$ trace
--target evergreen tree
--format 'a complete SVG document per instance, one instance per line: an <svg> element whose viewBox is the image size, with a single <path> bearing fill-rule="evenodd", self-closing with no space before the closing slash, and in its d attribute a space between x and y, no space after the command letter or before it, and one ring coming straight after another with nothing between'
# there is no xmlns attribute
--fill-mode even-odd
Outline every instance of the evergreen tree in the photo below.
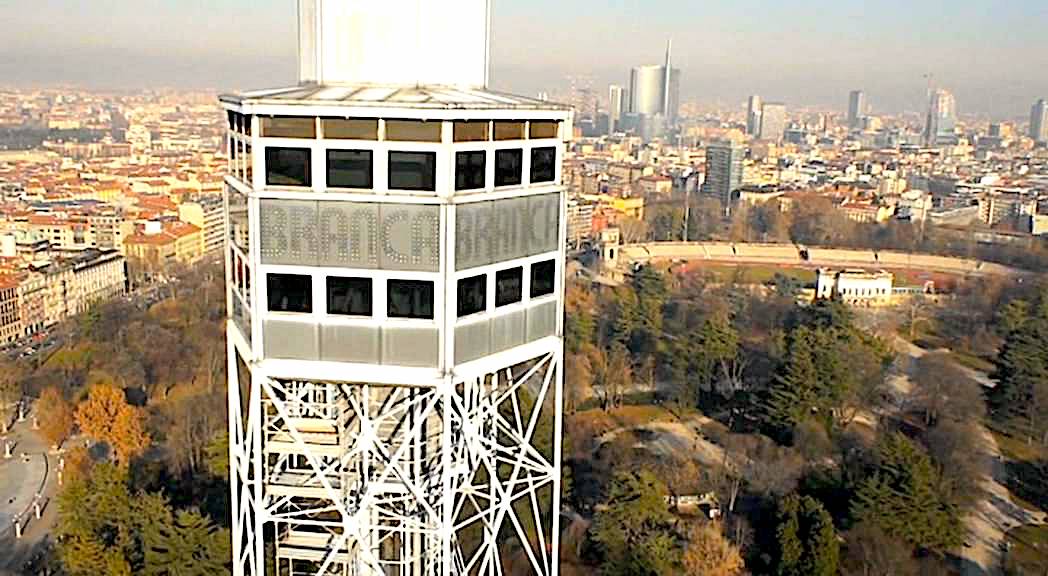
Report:
<svg viewBox="0 0 1048 576"><path fill-rule="evenodd" d="M940 477L929 456L919 447L903 435L896 433L885 437L878 446L879 464L871 475L860 485L852 504L852 515L857 522L865 522L878 527L890 536L904 540L917 547L939 553L943 553L959 545L965 535L958 510L939 489Z"/></svg>
<svg viewBox="0 0 1048 576"><path fill-rule="evenodd" d="M779 504L777 533L776 531L777 549L775 572L778 576L834 576L838 573L839 557L839 545L836 532L830 515L820 502L810 497L793 494L783 499Z"/></svg>
<svg viewBox="0 0 1048 576"><path fill-rule="evenodd" d="M606 576L659 576L679 573L681 552L678 547L674 530L674 517L670 513L666 502L667 488L650 473L645 471L634 473L618 473L611 482L603 508L596 516L591 533L591 537L602 557L601 573Z"/></svg>
<svg viewBox="0 0 1048 576"><path fill-rule="evenodd" d="M1024 321L1009 321L1016 326L1007 336L998 360L997 376L1000 383L988 394L993 416L996 420L1022 431L1030 437L1040 437L1042 441L1048 443L1048 417L1044 416L1048 408L1048 345L1048 311L1042 316L1040 310L1037 315Z"/></svg>

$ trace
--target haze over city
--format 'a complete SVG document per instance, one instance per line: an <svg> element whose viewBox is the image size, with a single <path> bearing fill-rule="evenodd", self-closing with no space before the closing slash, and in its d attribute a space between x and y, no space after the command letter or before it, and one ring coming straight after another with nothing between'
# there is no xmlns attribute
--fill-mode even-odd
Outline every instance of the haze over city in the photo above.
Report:
<svg viewBox="0 0 1048 576"><path fill-rule="evenodd" d="M767 0L698 2L680 0L608 1L501 0L495 4L494 87L520 93L555 90L572 74L591 77L595 88L627 81L629 67L661 61L667 37L674 40L675 64L682 69L681 101L722 104L740 104L750 92L764 94L794 106L838 107L849 89L865 89L874 112L889 113L925 109L928 73L937 85L955 92L961 114L989 114L1001 120L1026 115L1032 98L1048 93L1048 39L1048 4L1032 0L997 2L985 0L907 2L892 0L873 4L856 0L781 3ZM94 88L246 88L295 83L295 4L286 0L174 0L36 1L17 0L0 4L0 21L6 30L0 46L6 56L0 64L0 85L76 85Z"/></svg>

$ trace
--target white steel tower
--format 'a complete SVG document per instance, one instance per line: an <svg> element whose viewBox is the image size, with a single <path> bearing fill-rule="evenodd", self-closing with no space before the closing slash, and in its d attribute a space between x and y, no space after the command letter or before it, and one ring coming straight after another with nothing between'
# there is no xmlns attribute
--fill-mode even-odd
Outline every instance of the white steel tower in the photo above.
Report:
<svg viewBox="0 0 1048 576"><path fill-rule="evenodd" d="M300 85L221 97L229 122L230 174L226 181L230 451L235 575L326 575L359 576L557 574L560 496L565 191L561 183L561 163L572 120L570 108L487 90L490 8L488 0L300 0Z"/></svg>

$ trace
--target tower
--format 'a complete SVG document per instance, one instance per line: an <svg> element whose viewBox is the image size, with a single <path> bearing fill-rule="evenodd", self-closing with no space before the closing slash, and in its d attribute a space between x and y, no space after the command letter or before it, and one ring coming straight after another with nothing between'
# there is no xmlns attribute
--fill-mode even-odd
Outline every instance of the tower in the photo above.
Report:
<svg viewBox="0 0 1048 576"><path fill-rule="evenodd" d="M783 141L787 120L786 104L776 102L764 102L761 107L759 139L777 142Z"/></svg>
<svg viewBox="0 0 1048 576"><path fill-rule="evenodd" d="M957 143L956 124L956 102L954 96L948 91L939 89L934 91L931 95L925 129L924 139L927 146L951 145Z"/></svg>
<svg viewBox="0 0 1048 576"><path fill-rule="evenodd" d="M856 90L849 93L848 122L848 126L850 130L854 130L861 129L863 124L862 120L866 113L865 106L865 93L860 90Z"/></svg>
<svg viewBox="0 0 1048 576"><path fill-rule="evenodd" d="M702 193L719 199L726 211L730 211L732 204L734 192L738 190L742 184L745 149L738 143L734 141L711 142L707 147L706 154L706 174L702 189Z"/></svg>
<svg viewBox="0 0 1048 576"><path fill-rule="evenodd" d="M541 576L558 574L563 335L563 294L566 224L561 162L573 119L569 107L488 91L489 0L299 0L299 85L220 97L229 120L229 175L226 180L229 407L234 575L447 576L504 574L500 563L507 558Z"/></svg>
<svg viewBox="0 0 1048 576"><path fill-rule="evenodd" d="M621 123L623 116L625 100L624 88L619 85L611 85L609 88L609 108L608 112L609 122L609 128L608 132L611 136L622 129Z"/></svg>
<svg viewBox="0 0 1048 576"><path fill-rule="evenodd" d="M1031 113L1029 131L1029 136L1037 143L1044 143L1048 142L1048 100L1040 99L1031 107Z"/></svg>
<svg viewBox="0 0 1048 576"><path fill-rule="evenodd" d="M762 106L762 101L760 95L751 95L748 100L747 119L747 135L757 137L760 133Z"/></svg>

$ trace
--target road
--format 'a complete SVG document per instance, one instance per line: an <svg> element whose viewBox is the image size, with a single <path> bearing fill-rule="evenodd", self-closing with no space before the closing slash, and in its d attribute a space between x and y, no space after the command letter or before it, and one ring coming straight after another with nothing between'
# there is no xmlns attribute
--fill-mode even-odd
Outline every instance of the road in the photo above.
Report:
<svg viewBox="0 0 1048 576"><path fill-rule="evenodd" d="M46 539L56 518L56 508L53 498L57 491L57 457L49 452L48 444L32 429L31 419L13 426L8 439L15 443L14 457L10 459L0 459L0 575L16 573L21 564L32 556L35 547ZM14 522L17 517L24 528L23 539L14 540ZM36 520L34 512L34 504L38 497L44 505L42 519Z"/></svg>
<svg viewBox="0 0 1048 576"><path fill-rule="evenodd" d="M1025 509L1012 502L1007 486L1007 472L1000 449L993 434L982 424L979 428L979 444L973 447L979 457L983 474L980 484L982 497L973 507L965 519L968 535L965 546L958 553L964 576L1001 576L1002 552L1008 530L1018 526L1045 523L1045 513ZM907 394L913 387L911 378L916 360L929 352L897 336L894 344L901 357L898 365L903 369L890 380L891 386L896 393L902 395ZM997 384L986 374L957 364L964 373L984 387L990 388Z"/></svg>

